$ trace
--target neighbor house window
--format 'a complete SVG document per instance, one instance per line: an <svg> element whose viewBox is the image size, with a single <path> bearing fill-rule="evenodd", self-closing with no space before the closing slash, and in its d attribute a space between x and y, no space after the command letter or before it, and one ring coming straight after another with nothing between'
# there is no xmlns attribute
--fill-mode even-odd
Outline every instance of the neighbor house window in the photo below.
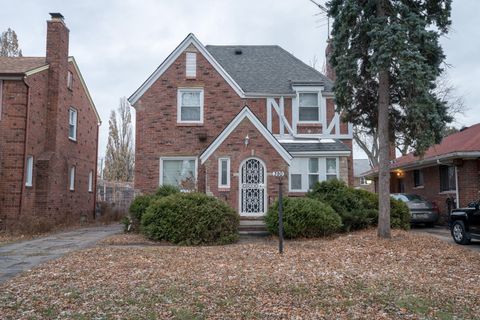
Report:
<svg viewBox="0 0 480 320"><path fill-rule="evenodd" d="M455 167L453 166L440 165L439 167L440 181L440 190L441 192L446 191L451 191L456 190L456 188Z"/></svg>
<svg viewBox="0 0 480 320"><path fill-rule="evenodd" d="M204 93L203 89L179 89L177 97L177 122L182 123L203 123L203 117Z"/></svg>
<svg viewBox="0 0 480 320"><path fill-rule="evenodd" d="M196 53L192 52L187 52L186 55L186 77L191 78L195 78L196 76L196 60L197 56Z"/></svg>
<svg viewBox="0 0 480 320"><path fill-rule="evenodd" d="M71 90L73 90L73 76L72 72L68 71L67 74L67 88Z"/></svg>
<svg viewBox="0 0 480 320"><path fill-rule="evenodd" d="M414 186L415 187L420 187L424 185L424 180L423 171L421 170L413 170Z"/></svg>
<svg viewBox="0 0 480 320"><path fill-rule="evenodd" d="M69 172L69 189L70 191L74 191L75 189L75 174L76 168L75 166L71 166Z"/></svg>
<svg viewBox="0 0 480 320"><path fill-rule="evenodd" d="M219 165L218 172L218 184L220 188L229 188L230 186L230 159L228 158L220 158L218 161L218 167Z"/></svg>
<svg viewBox="0 0 480 320"><path fill-rule="evenodd" d="M326 158L326 179L329 180L334 179L338 179L338 173L337 158Z"/></svg>
<svg viewBox="0 0 480 320"><path fill-rule="evenodd" d="M26 171L25 184L27 187L31 187L33 182L33 156L27 156L26 161Z"/></svg>
<svg viewBox="0 0 480 320"><path fill-rule="evenodd" d="M160 161L160 185L171 185L179 187L183 191L188 191L195 190L196 185L197 169L197 162L196 158L192 157L178 157L174 158L161 158Z"/></svg>
<svg viewBox="0 0 480 320"><path fill-rule="evenodd" d="M69 111L69 138L72 140L76 140L77 136L77 110L73 108L70 108Z"/></svg>
<svg viewBox="0 0 480 320"><path fill-rule="evenodd" d="M93 192L93 171L92 169L89 173L88 182L88 192Z"/></svg>
<svg viewBox="0 0 480 320"><path fill-rule="evenodd" d="M365 177L360 177L360 185L369 185L371 184L371 180L370 180Z"/></svg>
<svg viewBox="0 0 480 320"><path fill-rule="evenodd" d="M299 122L319 122L320 118L318 93L299 93Z"/></svg>

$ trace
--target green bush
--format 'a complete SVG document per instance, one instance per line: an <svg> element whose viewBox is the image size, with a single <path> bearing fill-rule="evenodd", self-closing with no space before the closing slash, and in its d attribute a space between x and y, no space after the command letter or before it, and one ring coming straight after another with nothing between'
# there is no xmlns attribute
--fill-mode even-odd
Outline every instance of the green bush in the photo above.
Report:
<svg viewBox="0 0 480 320"><path fill-rule="evenodd" d="M189 245L212 244L223 244L235 242L238 237L239 216L233 209L224 202L216 198L200 193L175 193L169 196L158 198L152 201L141 221L142 231L149 239L156 240L165 240L176 244Z"/></svg>
<svg viewBox="0 0 480 320"><path fill-rule="evenodd" d="M129 211L132 218L137 220L140 221L143 215L153 199L153 195L142 195L135 197L130 206Z"/></svg>
<svg viewBox="0 0 480 320"><path fill-rule="evenodd" d="M307 198L287 198L283 199L283 212L284 234L286 238L313 237L327 236L340 230L342 224L339 215L328 205L316 200ZM268 231L273 234L278 235L278 200L269 209L264 219Z"/></svg>
<svg viewBox="0 0 480 320"><path fill-rule="evenodd" d="M167 185L162 185L164 186L160 186L156 191L154 195L157 197L165 197L180 192L180 190L177 186Z"/></svg>
<svg viewBox="0 0 480 320"><path fill-rule="evenodd" d="M378 220L378 195L361 189L355 189L347 186L344 182L336 180L330 180L316 184L312 190L308 193L308 197L327 203L339 214L342 219L343 227L344 231L356 230L365 228L376 225ZM410 215L407 207L395 200L391 198L391 227L398 228L408 229L410 225Z"/></svg>

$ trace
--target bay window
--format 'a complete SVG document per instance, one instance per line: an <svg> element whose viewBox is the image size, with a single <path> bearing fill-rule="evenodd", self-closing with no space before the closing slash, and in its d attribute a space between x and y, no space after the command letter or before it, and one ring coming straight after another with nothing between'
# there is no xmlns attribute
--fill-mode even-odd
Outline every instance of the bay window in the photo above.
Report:
<svg viewBox="0 0 480 320"><path fill-rule="evenodd" d="M339 179L339 174L338 157L295 157L292 161L289 171L289 190L293 192L306 192L314 187L317 182L333 179Z"/></svg>
<svg viewBox="0 0 480 320"><path fill-rule="evenodd" d="M196 186L197 168L197 159L194 157L180 157L170 158L166 157L160 159L160 185L171 185L179 187L183 191L190 191L195 190Z"/></svg>
<svg viewBox="0 0 480 320"><path fill-rule="evenodd" d="M204 92L202 88L194 88L190 89L184 88L186 89L179 89L177 96L177 123L203 123Z"/></svg>

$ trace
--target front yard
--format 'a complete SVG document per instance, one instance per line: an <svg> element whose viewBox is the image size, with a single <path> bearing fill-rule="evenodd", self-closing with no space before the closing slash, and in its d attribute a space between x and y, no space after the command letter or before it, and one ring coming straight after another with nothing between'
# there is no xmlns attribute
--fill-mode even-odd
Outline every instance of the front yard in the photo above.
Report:
<svg viewBox="0 0 480 320"><path fill-rule="evenodd" d="M103 319L307 319L335 318L390 319L406 318L473 319L480 314L480 255L459 246L448 244L431 236L395 231L392 241L377 240L374 229L321 240L287 241L285 255L277 255L277 241L269 240L223 246L201 247L177 247L145 243L137 236L116 236L93 248L73 253L44 265L0 285L0 313L4 319L42 319L46 318Z"/></svg>

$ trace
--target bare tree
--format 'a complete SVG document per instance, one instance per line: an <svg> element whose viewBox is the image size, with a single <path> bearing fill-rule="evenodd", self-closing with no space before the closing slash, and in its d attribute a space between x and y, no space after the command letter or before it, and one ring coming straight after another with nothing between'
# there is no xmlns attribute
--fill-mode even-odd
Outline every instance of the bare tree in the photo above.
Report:
<svg viewBox="0 0 480 320"><path fill-rule="evenodd" d="M8 27L7 31L2 32L1 36L0 37L0 56L15 57L20 57L22 56L22 52L19 48L17 35L16 35L15 31Z"/></svg>
<svg viewBox="0 0 480 320"><path fill-rule="evenodd" d="M115 181L133 181L134 159L133 142L131 117L129 104L125 97L120 99L118 111L119 118L117 123L117 113L113 110L112 110L109 121L109 134L106 153L104 175L104 179Z"/></svg>
<svg viewBox="0 0 480 320"><path fill-rule="evenodd" d="M463 96L458 93L458 89L452 83L447 73L445 71L436 81L436 87L434 90L438 97L448 105L448 114L455 119L459 115L463 115L468 110L465 103ZM378 135L376 130L368 130L360 126L354 126L353 136L355 141L358 146L367 156L372 167L376 167L378 164L378 154L379 150L378 141ZM403 155L408 154L411 150L411 146L412 142L403 135L397 135L395 138L395 148ZM447 126L442 136L447 136L459 130L453 126Z"/></svg>

